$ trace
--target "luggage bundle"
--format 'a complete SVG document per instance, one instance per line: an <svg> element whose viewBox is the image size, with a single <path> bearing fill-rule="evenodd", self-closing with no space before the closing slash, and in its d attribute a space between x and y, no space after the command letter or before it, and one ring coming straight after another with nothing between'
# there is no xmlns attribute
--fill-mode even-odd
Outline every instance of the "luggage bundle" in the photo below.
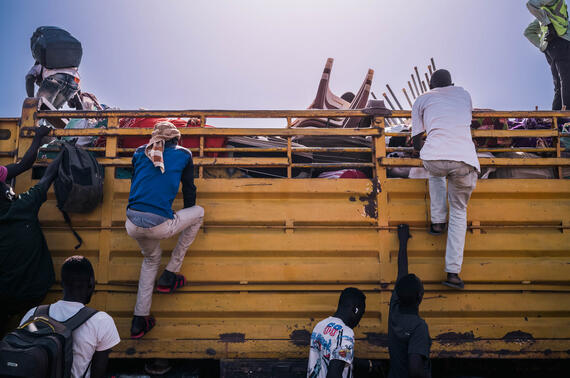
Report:
<svg viewBox="0 0 570 378"><path fill-rule="evenodd" d="M34 59L43 66L49 69L53 69L73 67L79 67L82 56L82 48L81 43L68 32L60 28L51 26L43 26L37 28L31 38L31 49Z"/></svg>
<svg viewBox="0 0 570 378"><path fill-rule="evenodd" d="M82 242L81 238L73 228L68 213L87 213L95 209L103 201L103 170L93 155L87 151L81 148L64 141L62 147L63 158L58 171L58 176L54 184L55 193L57 201L57 206L62 213L65 221L68 225L79 243L74 247L77 249L81 246Z"/></svg>

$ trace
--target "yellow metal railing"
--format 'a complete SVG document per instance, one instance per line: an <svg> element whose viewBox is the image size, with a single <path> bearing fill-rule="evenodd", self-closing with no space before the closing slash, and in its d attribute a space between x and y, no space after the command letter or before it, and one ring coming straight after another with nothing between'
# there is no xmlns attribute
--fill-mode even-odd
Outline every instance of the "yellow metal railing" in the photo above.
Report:
<svg viewBox="0 0 570 378"><path fill-rule="evenodd" d="M145 136L151 134L153 129L119 128L119 118L184 118L193 117L200 118L202 126L208 119L223 118L283 118L287 120L287 128L212 128L198 127L181 129L182 135L199 137L199 147L190 149L195 154L194 162L199 168L199 178L203 177L203 167L279 167L287 169L287 178L291 178L292 168L354 168L369 167L374 168L376 177L382 176L379 171L387 167L404 166L422 166L421 160L416 158L388 158L385 154L395 151L410 151L411 147L387 147L384 136L409 136L410 132L384 132L385 117L375 117L370 128L351 129L331 128L291 128L291 119L296 118L318 118L329 119L347 117L365 117L370 116L359 110L195 110L137 111L108 110L104 111L37 111L37 100L27 99L24 108L21 125L21 136L30 137L38 119L45 119L52 122L65 118L108 118L108 129L57 129L52 132L52 136L101 136L107 139L106 147L91 147L86 150L104 153L104 157L98 159L103 166L130 166L130 159L118 155L133 153L133 148L118 148L118 138L128 136ZM479 152L501 152L512 151L553 153L553 157L519 159L503 158L480 158L481 166L515 166L558 167L558 177L562 178L562 166L570 166L570 159L562 157L560 138L570 136L558 131L558 118L563 117L570 117L570 111L473 111L473 118L549 118L553 120L551 129L535 130L472 130L473 138L487 137L510 138L546 137L555 139L553 147L489 148L479 148ZM205 148L205 137L230 137L232 136L282 136L287 142L287 147L273 148ZM371 148L363 147L292 147L292 138L302 136L363 136L371 138ZM315 152L370 153L370 162L311 163L294 163L292 157L294 153ZM285 157L247 157L233 158L204 156L211 152L243 152L284 153ZM395 111L387 118L410 118L412 113L408 111Z"/></svg>

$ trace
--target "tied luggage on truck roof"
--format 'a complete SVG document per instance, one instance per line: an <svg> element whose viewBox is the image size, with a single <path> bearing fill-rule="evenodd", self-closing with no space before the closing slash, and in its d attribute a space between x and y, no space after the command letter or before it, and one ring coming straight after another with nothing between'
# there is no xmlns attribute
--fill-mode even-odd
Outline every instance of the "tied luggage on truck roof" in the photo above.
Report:
<svg viewBox="0 0 570 378"><path fill-rule="evenodd" d="M30 45L33 57L38 62L43 66L49 69L65 68L72 67L79 67L82 56L82 44L68 32L58 27L50 26L42 26L37 28L31 38Z"/></svg>

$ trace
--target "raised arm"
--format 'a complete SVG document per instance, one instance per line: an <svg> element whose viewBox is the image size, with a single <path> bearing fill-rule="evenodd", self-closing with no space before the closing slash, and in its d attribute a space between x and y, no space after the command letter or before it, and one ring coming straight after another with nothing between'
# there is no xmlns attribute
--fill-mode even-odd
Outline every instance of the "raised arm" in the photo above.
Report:
<svg viewBox="0 0 570 378"><path fill-rule="evenodd" d="M41 185L43 190L47 192L49 188L53 181L57 178L59 167L63 158L63 152L60 152L57 156L48 166L44 174L38 183L38 185Z"/></svg>
<svg viewBox="0 0 570 378"><path fill-rule="evenodd" d="M31 168L37 157L38 150L41 144L42 138L49 134L50 128L46 126L41 126L37 128L36 133L33 138L32 144L26 152L23 157L19 162L7 165L7 176L6 180L9 180L14 177Z"/></svg>
<svg viewBox="0 0 570 378"><path fill-rule="evenodd" d="M27 74L25 78L26 84L26 92L28 97L34 97L35 87L36 82L41 78L42 70L42 68L40 64L36 61L34 65Z"/></svg>
<svg viewBox="0 0 570 378"><path fill-rule="evenodd" d="M402 277L408 274L408 267L407 244L409 237L410 239L409 226L406 224L399 224L398 227L399 249L398 256L398 274L397 278L398 280Z"/></svg>
<svg viewBox="0 0 570 378"><path fill-rule="evenodd" d="M184 200L184 208L188 208L194 206L196 202L196 188L194 184L194 166L191 157L189 161L184 169L181 177L183 198Z"/></svg>

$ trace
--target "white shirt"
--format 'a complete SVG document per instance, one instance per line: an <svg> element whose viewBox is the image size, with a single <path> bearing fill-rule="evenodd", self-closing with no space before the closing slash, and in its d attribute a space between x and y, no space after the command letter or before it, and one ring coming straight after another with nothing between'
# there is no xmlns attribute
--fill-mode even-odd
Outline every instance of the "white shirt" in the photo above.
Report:
<svg viewBox="0 0 570 378"><path fill-rule="evenodd" d="M88 367L95 352L108 350L116 345L120 342L120 338L114 322L111 316L104 312L99 311L83 324L74 331L72 335L73 341L73 354L72 377L82 377ZM55 320L61 322L68 320L84 307L83 303L76 302L72 302L60 300L50 306L49 312L49 316ZM33 314L36 308L31 308L22 319L20 325L27 321ZM90 368L85 377L90 377Z"/></svg>
<svg viewBox="0 0 570 378"><path fill-rule="evenodd" d="M76 81L79 82L80 78L77 67L62 68L54 69L49 69L40 65L41 64L35 64L29 71L26 76L32 76L35 78L39 77L41 74L42 80L48 77L58 73L62 73L70 75L76 78Z"/></svg>
<svg viewBox="0 0 570 378"><path fill-rule="evenodd" d="M341 319L334 317L328 317L317 324L314 329L311 336L310 351L307 374L307 378L326 378L330 360L337 359L346 362L342 377L347 378L352 378L352 365L354 354L354 333L352 329L345 325Z"/></svg>
<svg viewBox="0 0 570 378"><path fill-rule="evenodd" d="M435 88L419 96L415 101L412 108L412 137L426 131L427 139L420 153L420 159L425 160L446 160L463 162L475 168L480 172L480 167L474 144L472 140L470 126L472 119L472 102L469 93L461 87L450 86L441 88Z"/></svg>

